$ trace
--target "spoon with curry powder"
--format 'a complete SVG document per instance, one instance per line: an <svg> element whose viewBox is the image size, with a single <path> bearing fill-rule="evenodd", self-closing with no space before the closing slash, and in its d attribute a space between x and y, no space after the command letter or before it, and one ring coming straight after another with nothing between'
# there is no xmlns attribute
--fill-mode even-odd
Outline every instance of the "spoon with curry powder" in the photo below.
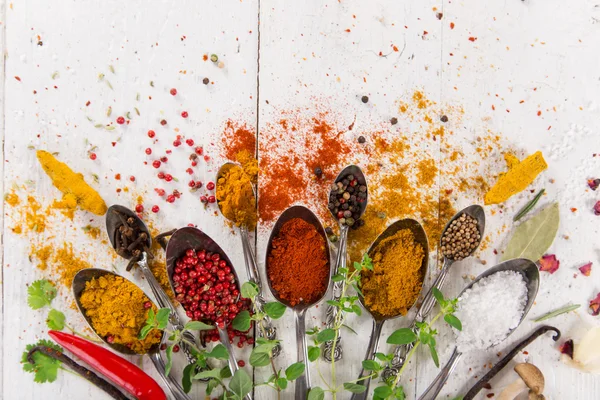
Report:
<svg viewBox="0 0 600 400"><path fill-rule="evenodd" d="M256 200L255 188L249 177L245 179L246 175L243 169L239 164L228 162L221 166L217 174L216 193L218 208L223 216L239 229L248 280L258 286L258 294L255 299L258 309L262 314L265 301L263 295L263 287L255 256L249 238L249 231L254 230L257 223ZM230 195L227 179L238 179L241 185L238 189L241 193L237 202ZM264 326L266 338L270 340L276 340L276 329L272 324L271 320L267 315ZM281 351L281 347L278 343L272 350L272 356L277 357ZM263 332L259 330L258 334L262 336ZM227 208L223 206L227 203Z"/></svg>
<svg viewBox="0 0 600 400"><path fill-rule="evenodd" d="M363 271L362 285L364 297L359 294L359 300L363 306L373 318L373 327L366 353L365 360L372 360L377 350L378 344L383 326L386 321L406 314L416 301L422 289L424 279L427 273L429 256L427 236L421 224L414 219L402 219L391 224L380 234L370 247L367 253L373 261L374 266L385 258L388 251L395 251L395 246L403 246L405 250L413 252L398 263L398 268L409 268L408 259L412 258L421 265L418 270L418 283L412 290L413 297L408 299L402 308L397 307L393 314L380 312L369 298L371 296L381 296L382 289L377 290L378 293L369 294L365 289L366 280L370 273L373 277L382 271ZM370 377L371 372L362 368L357 383L366 386L366 390L362 393L356 393L352 395L351 400L366 400L369 393ZM408 290L409 288L401 288Z"/></svg>
<svg viewBox="0 0 600 400"><path fill-rule="evenodd" d="M470 257L478 248L484 233L485 227L485 214L483 208L478 205L472 205L465 208L453 216L448 222L442 231L439 248L444 257L444 263L442 268L432 286L428 291L419 309L411 326L411 329L416 330L416 323L424 321L428 316L436 303L435 297L433 295L433 287L441 291L451 266L457 261ZM465 220L471 224L475 223L475 228L478 234L467 250L454 257L450 251L445 251L445 247L449 247L445 238L449 238L449 233L459 231ZM382 373L383 378L386 379L396 375L404 363L408 353L411 349L413 345L409 344L396 347L393 358L389 366ZM457 226L460 221L461 226Z"/></svg>
<svg viewBox="0 0 600 400"><path fill-rule="evenodd" d="M276 300L294 310L296 330L297 362L304 362L306 366L305 373L295 380L295 399L306 399L311 386L307 349L306 328L306 313L308 309L323 300L331 281L332 276L331 257L326 235L323 226L315 214L306 207L297 205L289 208L283 212L273 227L268 243L265 263L267 270L267 280L270 291ZM283 287L282 282L273 282L270 273L270 259L273 255L274 249L283 252L287 251L283 245L278 249L274 242L281 239L280 234L285 224L299 222L306 227L315 230L314 234L320 238L320 242L315 240L315 248L318 252L322 251L323 268L327 271L314 271L315 275L320 272L324 278L321 284L321 292L316 292L308 301L302 298L291 300L288 295L283 296L274 287ZM304 267L302 262L295 265L291 264L288 267L290 271ZM315 287L310 290L317 290Z"/></svg>
<svg viewBox="0 0 600 400"><path fill-rule="evenodd" d="M219 256L219 260L225 262L230 268L230 272L233 276L235 284L240 288L240 282L232 263L226 254L216 242L204 232L194 227L184 227L175 231L168 242L166 252L166 259L167 273L171 287L175 293L175 286L176 288L174 277L176 270L178 261L184 257L189 250L199 251L203 250ZM228 334L226 322L215 324L219 335L220 340L227 350L229 355L228 362L229 367L232 373L235 373L239 368ZM244 400L252 400L251 394L244 396ZM238 302L240 295L238 294L234 302Z"/></svg>
<svg viewBox="0 0 600 400"><path fill-rule="evenodd" d="M349 165L340 172L330 189L328 207L333 217L338 223L340 231L338 251L334 267L334 275L338 273L338 269L347 267L347 241L349 229L359 227L368 202L368 188L365 176L360 168L356 165ZM339 301L345 285L345 280L333 282L332 301ZM327 309L326 318L327 329L333 327L338 309L330 305ZM326 361L331 362L332 342L324 342L321 353ZM341 334L337 340L333 355L334 362L342 359Z"/></svg>
<svg viewBox="0 0 600 400"><path fill-rule="evenodd" d="M184 326L174 306L169 297L155 277L147 263L147 257L153 257L149 250L152 245L152 239L148 228L145 224L132 210L120 205L113 205L108 210L106 216L106 228L112 245L120 256L129 260L128 272L135 263L139 266L160 308L170 308L169 321L174 328L181 331ZM186 357L190 363L195 363L196 360L186 343L182 342L181 347ZM183 335L188 342L196 343L195 338L192 333L186 330Z"/></svg>
<svg viewBox="0 0 600 400"><path fill-rule="evenodd" d="M135 284L123 277L110 271L96 268L88 268L80 271L76 274L73 280L72 289L77 307L91 329L103 341L112 349L119 353L127 355L140 355L125 345L113 342L109 342L106 337L101 336L96 330L90 318L87 314L81 302L81 296L86 288L86 284L94 279L98 279L107 276L114 276L122 279L143 292L141 288L137 287ZM191 400L177 381L172 375L167 376L165 372L166 366L160 355L160 349L161 343L165 342L166 338L164 330L160 341L152 346L146 353L154 365L157 371L176 400Z"/></svg>

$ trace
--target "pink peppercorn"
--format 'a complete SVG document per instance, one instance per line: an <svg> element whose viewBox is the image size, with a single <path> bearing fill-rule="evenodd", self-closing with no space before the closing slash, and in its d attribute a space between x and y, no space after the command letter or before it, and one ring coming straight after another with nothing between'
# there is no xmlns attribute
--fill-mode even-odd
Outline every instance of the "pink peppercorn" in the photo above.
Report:
<svg viewBox="0 0 600 400"><path fill-rule="evenodd" d="M131 182L135 182L136 179L135 176L130 176L129 179Z"/></svg>
<svg viewBox="0 0 600 400"><path fill-rule="evenodd" d="M186 143L189 146L193 146L194 144L194 140L192 139L188 139L187 138Z"/></svg>
<svg viewBox="0 0 600 400"><path fill-rule="evenodd" d="M135 208L135 211L138 213L142 213L144 209L143 205L141 204L137 204Z"/></svg>
<svg viewBox="0 0 600 400"><path fill-rule="evenodd" d="M172 181L173 179L172 175L168 174L165 175L165 180L168 182Z"/></svg>
<svg viewBox="0 0 600 400"><path fill-rule="evenodd" d="M191 175L192 173L193 175L193 170L191 168L187 168L189 169L186 169L186 172Z"/></svg>
<svg viewBox="0 0 600 400"><path fill-rule="evenodd" d="M125 118L121 116L119 116L116 120L117 123L120 124L124 124L125 122Z"/></svg>
<svg viewBox="0 0 600 400"><path fill-rule="evenodd" d="M188 118L188 113L187 111L183 111L181 114L182 117L184 118Z"/></svg>
<svg viewBox="0 0 600 400"><path fill-rule="evenodd" d="M165 156L164 156L160 158L160 161L164 163L166 163L168 160L169 159Z"/></svg>
<svg viewBox="0 0 600 400"><path fill-rule="evenodd" d="M212 182L208 182L206 186L207 189L209 190L213 190L215 188L215 184Z"/></svg>
<svg viewBox="0 0 600 400"><path fill-rule="evenodd" d="M154 160L152 164L154 168L159 168L161 166L161 162L158 160Z"/></svg>
<svg viewBox="0 0 600 400"><path fill-rule="evenodd" d="M173 142L173 146L176 147L180 146L181 145L181 141L178 139L177 139Z"/></svg>
<svg viewBox="0 0 600 400"><path fill-rule="evenodd" d="M96 160L97 156L96 154L92 152L92 153L89 154L89 158L92 160Z"/></svg>
<svg viewBox="0 0 600 400"><path fill-rule="evenodd" d="M215 196L209 196L208 198L208 202L211 203L215 203L216 201L216 200Z"/></svg>
<svg viewBox="0 0 600 400"><path fill-rule="evenodd" d="M153 211L151 212L158 213L160 209L158 205L154 205L151 210Z"/></svg>
<svg viewBox="0 0 600 400"><path fill-rule="evenodd" d="M152 153L152 149L150 148L146 148L145 152L147 155L151 155Z"/></svg>
<svg viewBox="0 0 600 400"><path fill-rule="evenodd" d="M170 90L170 94L173 96L177 95L177 89L173 88L171 89Z"/></svg>
<svg viewBox="0 0 600 400"><path fill-rule="evenodd" d="M166 201L170 203L174 203L175 199L175 196L171 194L172 195L168 195Z"/></svg>
<svg viewBox="0 0 600 400"><path fill-rule="evenodd" d="M198 155L203 155L203 147L199 146L195 148L195 153Z"/></svg>
<svg viewBox="0 0 600 400"><path fill-rule="evenodd" d="M147 132L149 138L154 138L155 136L155 132L153 130L149 130L148 133Z"/></svg>

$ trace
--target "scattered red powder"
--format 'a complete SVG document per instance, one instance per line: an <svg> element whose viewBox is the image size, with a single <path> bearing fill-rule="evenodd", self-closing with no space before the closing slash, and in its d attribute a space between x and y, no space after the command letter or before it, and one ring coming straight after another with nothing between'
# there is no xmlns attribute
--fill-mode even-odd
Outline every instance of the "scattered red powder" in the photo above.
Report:
<svg viewBox="0 0 600 400"><path fill-rule="evenodd" d="M242 123L231 120L226 121L221 140L224 150L225 157L230 160L235 160L237 154L241 151L245 150L254 156L256 149L256 135L254 129L250 127L245 123Z"/></svg>

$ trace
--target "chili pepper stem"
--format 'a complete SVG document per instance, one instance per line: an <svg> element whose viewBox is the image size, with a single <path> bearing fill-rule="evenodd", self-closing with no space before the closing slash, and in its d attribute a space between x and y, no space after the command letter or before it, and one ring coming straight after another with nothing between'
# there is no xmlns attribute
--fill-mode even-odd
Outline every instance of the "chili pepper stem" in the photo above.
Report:
<svg viewBox="0 0 600 400"><path fill-rule="evenodd" d="M98 344L102 344L103 343L101 340L93 338L80 332L79 332L69 325L65 323L65 325L73 334L81 337L85 339Z"/></svg>

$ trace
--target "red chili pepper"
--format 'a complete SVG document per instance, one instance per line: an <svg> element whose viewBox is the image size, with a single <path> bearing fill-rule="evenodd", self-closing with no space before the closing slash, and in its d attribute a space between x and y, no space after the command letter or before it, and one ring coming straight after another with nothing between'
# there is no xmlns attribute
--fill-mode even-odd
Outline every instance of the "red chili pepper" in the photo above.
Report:
<svg viewBox="0 0 600 400"><path fill-rule="evenodd" d="M164 392L157 382L135 365L110 351L91 342L71 334L51 330L47 333L56 342L85 362L115 384L134 396L139 400L166 400L167 398Z"/></svg>

